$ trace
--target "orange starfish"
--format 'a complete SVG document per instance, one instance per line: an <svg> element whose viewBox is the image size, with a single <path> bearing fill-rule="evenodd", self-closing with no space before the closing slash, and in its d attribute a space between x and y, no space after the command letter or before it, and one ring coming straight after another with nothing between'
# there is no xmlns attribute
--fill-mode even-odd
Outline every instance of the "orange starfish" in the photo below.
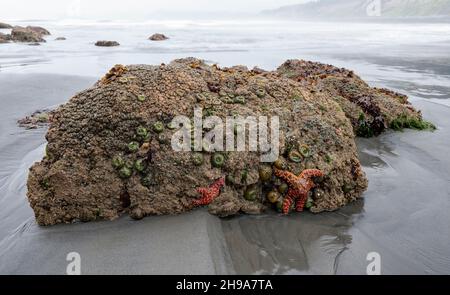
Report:
<svg viewBox="0 0 450 295"><path fill-rule="evenodd" d="M221 189L225 184L225 178L223 177L216 181L211 185L207 188L197 188L197 192L201 195L201 198L193 201L193 205L196 206L202 206L210 204L220 193Z"/></svg>
<svg viewBox="0 0 450 295"><path fill-rule="evenodd" d="M275 168L275 175L288 183L289 189L285 198L283 202L282 211L284 214L288 214L292 203L296 200L296 211L299 212L303 211L306 202L308 197L308 193L315 185L312 178L316 177L320 177L324 176L323 171L316 169L309 169L305 170L298 176L288 171L279 170Z"/></svg>

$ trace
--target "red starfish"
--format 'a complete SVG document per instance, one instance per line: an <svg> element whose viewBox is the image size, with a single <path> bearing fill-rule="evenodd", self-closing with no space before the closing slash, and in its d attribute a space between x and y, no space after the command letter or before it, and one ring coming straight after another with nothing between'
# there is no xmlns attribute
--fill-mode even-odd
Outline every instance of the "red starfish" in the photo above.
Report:
<svg viewBox="0 0 450 295"><path fill-rule="evenodd" d="M210 204L220 193L221 189L225 184L225 178L223 177L214 182L214 183L207 188L197 188L197 192L201 195L201 198L193 201L193 205L196 206L202 206Z"/></svg>
<svg viewBox="0 0 450 295"><path fill-rule="evenodd" d="M320 177L324 176L323 171L316 169L309 169L305 170L298 176L288 171L278 170L280 169L275 169L275 175L288 183L289 187L288 193L284 199L283 204L282 210L284 214L288 214L292 203L296 200L296 211L299 212L303 211L306 202L308 197L308 193L315 185L312 179L314 177Z"/></svg>

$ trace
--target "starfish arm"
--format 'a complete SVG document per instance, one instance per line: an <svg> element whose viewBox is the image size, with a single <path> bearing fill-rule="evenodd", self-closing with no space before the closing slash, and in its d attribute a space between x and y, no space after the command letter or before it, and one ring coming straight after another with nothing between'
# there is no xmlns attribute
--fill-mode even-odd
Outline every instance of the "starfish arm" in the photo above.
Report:
<svg viewBox="0 0 450 295"><path fill-rule="evenodd" d="M192 204L195 206L202 206L210 204L220 193L221 188L224 186L225 182L224 183L224 178L222 178L218 180L208 188L197 188L197 192L201 195L201 198L193 201Z"/></svg>
<svg viewBox="0 0 450 295"><path fill-rule="evenodd" d="M290 208L292 204L296 198L297 197L296 194L295 190L291 189L289 189L284 199L282 209L283 214L288 214L290 210Z"/></svg>
<svg viewBox="0 0 450 295"><path fill-rule="evenodd" d="M306 169L301 173L299 177L301 178L308 179L315 177L323 177L324 175L324 174L321 170L315 169Z"/></svg>
<svg viewBox="0 0 450 295"><path fill-rule="evenodd" d="M301 212L303 211L308 198L307 193L305 194L301 194L299 198L297 199L296 204L296 210L297 212Z"/></svg>
<svg viewBox="0 0 450 295"><path fill-rule="evenodd" d="M290 186L294 186L296 184L298 177L294 174L288 171L278 170L280 169L275 169L275 175L280 178L287 182Z"/></svg>

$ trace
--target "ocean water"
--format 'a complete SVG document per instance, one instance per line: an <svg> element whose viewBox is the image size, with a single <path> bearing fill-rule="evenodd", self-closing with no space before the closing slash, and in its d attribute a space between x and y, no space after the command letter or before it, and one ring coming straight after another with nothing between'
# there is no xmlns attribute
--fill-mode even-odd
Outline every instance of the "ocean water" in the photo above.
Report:
<svg viewBox="0 0 450 295"><path fill-rule="evenodd" d="M128 22L66 20L62 21L15 21L14 25L41 25L53 33L41 46L13 43L0 45L0 168L0 274L65 274L66 254L75 250L82 255L82 274L207 274L211 273L272 274L366 274L367 253L377 252L382 255L382 274L450 274L450 213L450 158L448 152L450 139L450 22L366 23L292 22L255 20L205 21L195 20ZM45 144L45 129L24 130L17 127L16 120L34 111L64 103L75 93L90 86L115 64L158 64L189 56L201 58L221 66L242 65L273 70L288 59L304 59L318 61L352 69L371 85L391 88L409 95L414 105L424 111L424 117L439 126L436 132L389 132L375 139L358 140L360 158L369 179L369 188L363 199L337 211L318 215L306 213L283 217L273 213L260 216L244 216L221 220L201 210L178 216L149 217L136 223L127 216L112 222L83 223L45 228L37 226L26 196L26 183L28 168L43 156ZM105 48L93 46L97 40L114 40L120 43L119 47ZM166 34L171 39L163 42L152 42L146 39L155 32ZM67 41L55 41L55 37L66 37Z"/></svg>
<svg viewBox="0 0 450 295"><path fill-rule="evenodd" d="M61 21L15 22L16 25L36 24L48 28L53 34L47 38L47 43L40 46L29 46L22 44L8 44L0 46L0 72L55 73L100 77L114 64L153 64L166 63L176 58L193 56L224 66L242 64L250 67L257 66L267 69L274 69L287 59L297 58L319 61L353 69L371 84L388 86L406 92L414 97L434 99L441 103L448 103L441 100L450 98L450 22L436 23L399 23L297 22L269 21L257 20L204 21L186 20L134 22L92 21ZM111 48L102 48L93 46L97 40L114 40L119 42L122 46ZM155 32L160 32L169 36L170 40L162 42L152 42L146 39ZM67 41L54 41L59 36L67 37Z"/></svg>

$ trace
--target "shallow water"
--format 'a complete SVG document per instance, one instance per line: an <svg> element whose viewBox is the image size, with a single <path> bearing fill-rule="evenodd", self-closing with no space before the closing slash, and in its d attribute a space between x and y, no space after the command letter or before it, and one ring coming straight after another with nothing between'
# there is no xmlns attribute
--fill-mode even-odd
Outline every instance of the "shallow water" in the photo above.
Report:
<svg viewBox="0 0 450 295"><path fill-rule="evenodd" d="M208 22L178 21L174 22L116 23L39 22L53 33L45 44L37 47L23 44L0 44L0 215L0 274L42 273L63 274L66 266L65 255L75 250L82 255L82 273L180 273L205 274L209 273L332 274L365 274L367 265L366 256L369 252L380 252L382 259L382 274L450 274L449 228L450 190L449 126L450 60L450 24L422 23L394 24L304 23L248 21ZM281 217L274 213L262 216L245 216L221 220L211 216L202 210L178 216L152 217L136 222L125 216L116 221L68 225L43 228L37 226L26 198L27 167L42 157L45 141L43 129L27 131L16 127L16 120L36 110L63 103L78 91L87 88L116 63L128 64L135 63L157 64L186 56L200 57L224 66L238 64L273 69L289 58L302 58L325 62L353 69L372 85L392 88L410 95L415 104L424 111L425 117L438 125L439 130L433 133L419 132L388 133L375 139L358 141L360 156L370 182L365 198L338 211L316 215L307 213ZM122 46L115 48L96 48L92 43L103 39L118 40ZM152 42L145 39L155 31L170 35L170 41ZM58 36L65 36L68 41L53 41Z"/></svg>

